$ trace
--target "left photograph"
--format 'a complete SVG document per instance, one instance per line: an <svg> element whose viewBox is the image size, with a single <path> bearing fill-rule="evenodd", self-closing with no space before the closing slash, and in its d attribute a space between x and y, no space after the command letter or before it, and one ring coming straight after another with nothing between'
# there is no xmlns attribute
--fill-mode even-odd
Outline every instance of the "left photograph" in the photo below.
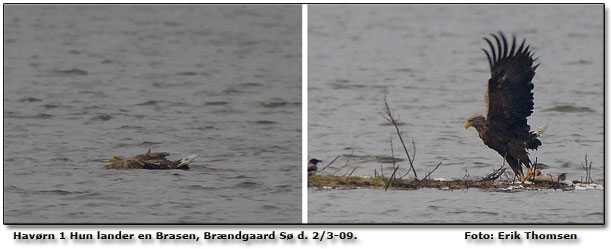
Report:
<svg viewBox="0 0 611 249"><path fill-rule="evenodd" d="M301 181L302 122L301 117L301 5L289 5L4 5L3 158L4 186L4 224L194 224L301 223Z"/></svg>

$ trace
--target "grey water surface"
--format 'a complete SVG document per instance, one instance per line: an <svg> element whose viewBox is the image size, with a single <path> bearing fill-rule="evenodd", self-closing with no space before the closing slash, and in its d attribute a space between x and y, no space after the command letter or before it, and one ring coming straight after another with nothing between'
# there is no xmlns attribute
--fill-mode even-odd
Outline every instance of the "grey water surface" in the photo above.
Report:
<svg viewBox="0 0 611 249"><path fill-rule="evenodd" d="M309 189L309 197L310 205L309 210L310 214L308 222L318 223L408 223L446 224L510 223L514 224L602 223L604 218L603 204L602 199L605 192L598 190L564 191L558 190L537 190L506 193L475 189L449 191L433 189L422 189L415 191L391 191L364 189L342 190L343 191Z"/></svg>
<svg viewBox="0 0 611 249"><path fill-rule="evenodd" d="M301 218L301 6L284 6L138 5L104 6L55 5L6 5L4 13L4 185L4 223L299 223ZM176 160L193 153L201 153L189 171L103 170L107 159L114 155L132 156L148 150L170 152L170 158Z"/></svg>
<svg viewBox="0 0 611 249"><path fill-rule="evenodd" d="M323 166L337 156L342 155L331 167L319 174L347 174L355 168L354 175L372 176L382 168L387 176L392 172L390 138L393 142L395 158L407 159L393 128L383 116L384 96L401 124L410 153L413 140L416 146L415 167L420 179L441 162L441 166L432 174L432 178L458 179L483 177L502 165L503 159L494 151L485 146L473 128L465 130L464 123L471 114L486 112L484 96L490 74L488 62L481 48L488 48L483 38L499 31L525 39L541 62L534 78L534 112L529 119L532 129L547 124L550 128L541 136L542 147L530 153L532 160L545 165L544 172L554 174L567 173L568 180L585 180L584 162L586 154L592 165L592 180L603 185L604 153L603 5L432 5L336 6L310 5L309 22L308 158L324 159ZM309 194L309 222L494 223L603 223L603 191L595 190L568 192L558 191L532 191L516 193L492 193L474 190L468 192L429 190L381 192L376 190L322 191L310 189ZM524 199L545 200L534 208L524 207ZM399 175L407 174L408 162L400 160ZM529 218L525 221L517 219L519 210L528 210Z"/></svg>

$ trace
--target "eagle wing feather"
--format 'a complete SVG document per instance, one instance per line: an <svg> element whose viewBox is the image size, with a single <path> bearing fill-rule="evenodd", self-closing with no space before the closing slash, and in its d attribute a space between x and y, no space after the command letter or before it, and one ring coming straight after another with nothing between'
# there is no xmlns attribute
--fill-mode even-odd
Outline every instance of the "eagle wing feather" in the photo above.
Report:
<svg viewBox="0 0 611 249"><path fill-rule="evenodd" d="M529 137L529 133L530 127L527 122L527 117L532 114L534 106L533 95L532 91L534 86L531 81L535 74L535 70L538 65L533 66L534 60L529 47L524 48L525 39L516 52L515 50L516 42L514 37L510 48L504 35L500 32L499 36L492 34L496 42L497 48L496 52L493 44L488 38L484 38L490 47L491 54L486 52L487 57L491 66L491 77L488 83L488 89L486 95L488 107L487 119L488 125L493 130L507 134L512 134L515 138L526 139Z"/></svg>

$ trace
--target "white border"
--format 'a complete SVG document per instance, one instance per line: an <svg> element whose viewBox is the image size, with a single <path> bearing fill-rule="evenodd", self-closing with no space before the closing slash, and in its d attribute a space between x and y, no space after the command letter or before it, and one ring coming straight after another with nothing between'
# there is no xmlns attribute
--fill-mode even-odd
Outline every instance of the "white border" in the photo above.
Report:
<svg viewBox="0 0 611 249"><path fill-rule="evenodd" d="M605 244L610 245L609 226L465 226L352 226L347 224L339 226L188 226L3 226L0 235L0 244L5 248L38 248L42 247L57 248L71 247L80 248L86 246L90 248L202 248L202 246L210 248L241 248L246 245L255 248L282 247L293 246L300 247L325 246L360 248L385 247L395 246L404 247L428 247L465 248L476 247L487 248L491 247L556 248L578 247L587 248L598 248ZM198 244L166 241L150 243L136 242L131 243L113 242L54 242L46 243L17 241L13 240L13 232L18 231L33 233L56 233L62 231L74 231L88 233L98 230L110 233L120 230L129 233L144 233L160 231L170 233L194 233L201 234L206 231L221 233L225 232L229 233L238 231L249 232L289 231L296 232L303 230L310 233L314 231L351 231L359 236L359 240L355 242L344 242L336 241L296 243L268 241L247 243L233 242L202 243ZM308 19L308 5L303 4L302 9L302 152L302 170L303 176L302 187L302 214L303 222L307 222L308 207L307 170L308 132L307 128L308 120L308 55L307 31ZM476 232L478 231L496 233L500 231L514 231L512 230L524 231L577 233L580 239L574 243L523 241L464 241L464 232L469 231ZM300 5L304 1L292 1L264 1L269 2L296 3ZM607 157L610 148L606 147L606 167L610 161ZM365 1L347 1L337 0L336 3L347 2L358 2L365 3ZM221 1L225 3L242 3L245 1ZM207 1L193 1L188 0L180 2L202 3ZM605 182L609 177L609 171L605 170ZM32 2L43 3L52 1L33 0ZM407 2L390 0L384 2L401 3ZM609 192L605 191L606 201L607 205ZM99 3L117 1L100 0ZM76 3L82 3L82 1L66 1ZM150 2L168 2L154 0ZM307 1L313 3L325 1ZM2 1L14 3L19 1ZM605 100L607 101L607 92L605 92ZM604 54L609 58L606 49ZM485 1L477 1L473 3L481 3ZM609 72L605 63L605 71ZM608 204L604 210L608 212ZM604 112L609 106L608 101Z"/></svg>
<svg viewBox="0 0 611 249"><path fill-rule="evenodd" d="M308 223L308 185L307 181L308 147L308 5L302 5L302 223Z"/></svg>

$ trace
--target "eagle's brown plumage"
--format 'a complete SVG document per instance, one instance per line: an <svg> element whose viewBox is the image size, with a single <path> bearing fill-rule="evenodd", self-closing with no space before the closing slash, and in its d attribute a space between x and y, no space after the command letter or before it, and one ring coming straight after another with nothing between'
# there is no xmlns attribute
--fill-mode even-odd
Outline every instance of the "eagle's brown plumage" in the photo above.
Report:
<svg viewBox="0 0 611 249"><path fill-rule="evenodd" d="M103 169L149 169L153 170L160 169L158 170L175 169L189 169L187 164L180 165L182 160L171 161L165 158L170 154L165 152L153 153L149 150L144 154L137 155L131 158L126 158L119 156L115 156L110 159L111 164L105 165Z"/></svg>
<svg viewBox="0 0 611 249"><path fill-rule="evenodd" d="M488 107L488 112L486 118L482 115L473 115L466 121L465 128L472 126L477 130L479 136L486 145L504 157L516 175L523 176L521 164L529 168L531 163L527 149L535 150L542 144L537 138L538 134L530 131L530 127L527 122L527 118L532 114L534 105L532 91L534 87L532 81L538 64L533 66L534 60L529 46L524 47L525 40L516 48L517 43L514 36L510 47L504 35L500 32L499 35L491 34L496 44L496 50L491 39L484 38L490 47L489 51L483 49L487 57L491 71L491 77L488 82L488 89L485 96Z"/></svg>

